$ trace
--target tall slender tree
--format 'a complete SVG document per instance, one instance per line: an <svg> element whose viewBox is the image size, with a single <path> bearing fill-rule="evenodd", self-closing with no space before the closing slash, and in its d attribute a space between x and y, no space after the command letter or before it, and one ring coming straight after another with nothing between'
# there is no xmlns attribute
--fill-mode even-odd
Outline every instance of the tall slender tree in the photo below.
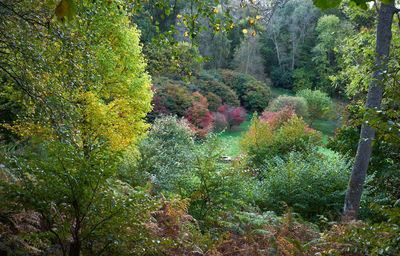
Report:
<svg viewBox="0 0 400 256"><path fill-rule="evenodd" d="M377 35L376 39L375 58L375 67L369 87L366 104L365 106L367 110L380 110L383 94L384 77L387 70L387 65L389 57L391 40L392 40L392 30L393 16L400 11L400 9L396 8L393 1L382 0L378 15ZM361 129L357 152L346 194L344 205L344 210L343 214L346 219L357 219L360 205L361 198L372 150L372 142L375 138L375 129L366 122ZM318 7L323 9L332 8L339 4L341 0L332 1L322 0L314 0L314 4ZM368 1L355 1L356 4L366 9Z"/></svg>

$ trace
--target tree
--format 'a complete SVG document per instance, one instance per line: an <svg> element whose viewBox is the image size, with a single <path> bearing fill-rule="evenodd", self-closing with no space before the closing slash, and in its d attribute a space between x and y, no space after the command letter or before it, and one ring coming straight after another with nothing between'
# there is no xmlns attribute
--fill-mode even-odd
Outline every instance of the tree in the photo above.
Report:
<svg viewBox="0 0 400 256"><path fill-rule="evenodd" d="M333 95L342 89L331 86L330 76L331 76L338 72L338 61L337 54L334 50L336 45L339 45L344 38L350 35L353 31L350 23L346 21L341 21L336 15L323 15L318 21L316 31L318 34L317 39L317 43L313 49L313 55L312 62L315 66L318 80L318 89L325 91Z"/></svg>
<svg viewBox="0 0 400 256"><path fill-rule="evenodd" d="M322 117L326 107L327 109L331 104L331 100L327 95L327 94L317 90L314 91L307 89L299 91L296 95L302 97L306 100L308 107L308 111L310 115L311 119L317 119L322 118Z"/></svg>
<svg viewBox="0 0 400 256"><path fill-rule="evenodd" d="M14 173L15 179L8 183L2 182L1 192L9 198L0 208L18 207L37 211L46 225L43 235L46 241L51 241L50 250L59 255L75 255L116 254L125 249L136 255L134 247L144 241L144 227L140 227L140 223L148 218L150 208L144 195L115 179L115 167L123 150L130 148L138 141L138 136L149 127L143 119L151 109L150 103L152 95L150 87L151 79L145 71L145 65L139 42L139 33L130 23L125 7L122 3L98 1L70 1L62 0L59 6L76 10L68 15L57 7L54 1L1 1L1 60L0 65L1 77L5 77L8 89L6 95L10 101L17 102L23 110L17 121L6 126L27 141L27 151L22 154L8 155L4 162L7 168ZM132 225L138 227L138 233L127 235L125 230ZM61 21L57 22L53 15L55 7L57 16ZM148 209L141 213L134 209Z"/></svg>
<svg viewBox="0 0 400 256"><path fill-rule="evenodd" d="M219 118L222 124L226 122L226 126L227 124L229 131L234 125L238 126L245 121L247 116L245 111L244 108L240 107L235 107L224 104L218 108L218 112L216 115L216 119ZM220 115L218 114L222 114L222 116Z"/></svg>
<svg viewBox="0 0 400 256"><path fill-rule="evenodd" d="M367 97L366 108L368 109L379 110L380 108L383 96L383 84L385 79L383 74L387 72L387 61L389 56L391 39L392 37L392 29L393 15L400 10L395 8L393 2L389 4L382 4L379 11L378 20L376 46L375 52L376 54L375 60L376 68L372 75L373 79L371 81ZM372 150L372 144L371 144L375 137L375 129L367 124L364 124L361 129L360 136L355 161L347 191L344 206L344 215L349 218L357 218L364 183Z"/></svg>
<svg viewBox="0 0 400 256"><path fill-rule="evenodd" d="M387 71L392 35L392 30L393 14L400 12L394 5L394 1L382 1L379 11L376 40L375 57L375 67L372 75L372 79L370 83L365 107L370 110L375 111L380 109L383 96L383 87L385 80L385 75ZM375 129L364 122L361 129L355 161L352 171L346 194L344 205L344 217L351 219L357 219L361 197L372 150L372 142L375 137ZM317 7L324 8L330 8L336 6L340 1L333 2L329 1L313 0ZM366 1L354 2L366 8Z"/></svg>
<svg viewBox="0 0 400 256"><path fill-rule="evenodd" d="M198 92L193 93L194 102L192 106L185 110L185 116L189 122L189 127L201 138L205 138L211 127L212 121L213 121L213 117L208 109L208 105L207 98L202 95Z"/></svg>

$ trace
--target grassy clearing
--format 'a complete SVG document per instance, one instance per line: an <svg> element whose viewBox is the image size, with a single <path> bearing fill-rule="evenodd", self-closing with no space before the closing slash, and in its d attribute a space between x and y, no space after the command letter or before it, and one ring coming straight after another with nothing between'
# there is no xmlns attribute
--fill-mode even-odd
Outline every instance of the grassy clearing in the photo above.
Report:
<svg viewBox="0 0 400 256"><path fill-rule="evenodd" d="M226 146L225 155L232 157L236 157L240 152L239 143L239 139L244 132L248 131L250 123L251 117L249 117L249 120L245 121L238 127L234 127L232 130L223 132L219 134L222 143ZM313 122L308 121L311 127L316 130L321 132L323 135L323 142L326 143L328 142L328 137L334 136L334 130L340 126L340 122L335 118L326 120L319 119L311 121ZM293 91L281 88L277 88L271 87L272 98L275 98L281 95L295 96L295 93Z"/></svg>
<svg viewBox="0 0 400 256"><path fill-rule="evenodd" d="M295 96L295 93L293 91L286 89L282 88L270 87L271 91L271 94L272 98L275 98L281 95L294 96Z"/></svg>
<svg viewBox="0 0 400 256"><path fill-rule="evenodd" d="M250 123L250 120L248 120L244 122L238 127L234 127L231 131L225 131L220 134L221 143L223 143L226 147L225 154L228 156L232 157L236 157L240 152L239 143L239 139L242 135L242 133L248 131Z"/></svg>

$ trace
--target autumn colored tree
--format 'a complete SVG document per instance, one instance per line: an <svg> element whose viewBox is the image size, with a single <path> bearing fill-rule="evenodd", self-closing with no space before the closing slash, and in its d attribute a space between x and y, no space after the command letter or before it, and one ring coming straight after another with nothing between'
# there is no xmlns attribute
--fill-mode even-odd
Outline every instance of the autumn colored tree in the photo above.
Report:
<svg viewBox="0 0 400 256"><path fill-rule="evenodd" d="M149 126L142 120L151 109L150 102L153 94L150 88L151 80L145 69L145 65L139 42L139 33L130 23L125 4L109 1L63 1L56 5L55 1L1 1L2 14L0 18L1 34L0 46L2 59L0 69L8 89L5 94L11 102L17 102L22 110L16 121L5 126L27 142L28 151L22 154L7 155L3 162L16 179L0 186L1 194L6 196L1 208L7 209L13 205L38 212L46 225L46 230L33 241L51 241L50 247L58 255L75 255L118 254L122 250L130 250L132 254L136 254L134 246L143 227L137 226L139 234L126 235L126 229L146 218L146 210L140 213L134 209L146 209L146 201L129 186L115 180L115 166L123 149L132 149L138 138ZM45 240L39 240L43 234Z"/></svg>
<svg viewBox="0 0 400 256"><path fill-rule="evenodd" d="M192 94L194 101L192 106L188 108L185 112L185 116L189 122L189 126L200 138L204 138L210 130L212 125L213 117L211 113L208 108L207 98L201 95L198 91Z"/></svg>
<svg viewBox="0 0 400 256"><path fill-rule="evenodd" d="M232 129L233 126L238 126L246 120L247 116L246 112L243 107L235 107L225 104L218 108L217 113L219 113L215 115L216 119L222 119L217 122L224 123L223 119L225 121L228 128L228 129Z"/></svg>

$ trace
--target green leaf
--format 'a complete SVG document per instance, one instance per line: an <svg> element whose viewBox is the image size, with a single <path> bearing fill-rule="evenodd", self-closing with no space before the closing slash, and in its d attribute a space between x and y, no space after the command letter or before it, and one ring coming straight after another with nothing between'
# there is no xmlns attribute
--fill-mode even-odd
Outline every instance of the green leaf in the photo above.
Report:
<svg viewBox="0 0 400 256"><path fill-rule="evenodd" d="M319 8L323 10L328 9L334 8L338 6L341 2L341 0L313 0L314 5Z"/></svg>

